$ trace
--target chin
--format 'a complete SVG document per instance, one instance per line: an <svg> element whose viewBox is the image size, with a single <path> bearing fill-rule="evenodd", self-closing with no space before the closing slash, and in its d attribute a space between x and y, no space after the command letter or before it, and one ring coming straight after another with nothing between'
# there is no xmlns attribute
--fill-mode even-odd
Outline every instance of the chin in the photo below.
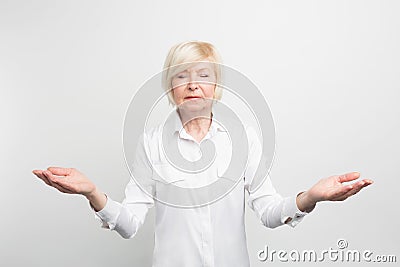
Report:
<svg viewBox="0 0 400 267"><path fill-rule="evenodd" d="M179 109L185 112L203 112L209 110L211 110L212 105L211 104L209 101L204 101L204 99L197 99L193 100L186 100L180 104L178 106Z"/></svg>

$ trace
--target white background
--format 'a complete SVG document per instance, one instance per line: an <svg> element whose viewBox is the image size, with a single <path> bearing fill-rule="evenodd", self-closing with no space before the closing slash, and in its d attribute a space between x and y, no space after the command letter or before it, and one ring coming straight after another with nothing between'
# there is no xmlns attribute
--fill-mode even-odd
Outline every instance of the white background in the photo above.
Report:
<svg viewBox="0 0 400 267"><path fill-rule="evenodd" d="M363 177L373 179L376 183L344 203L322 203L294 229L286 226L273 230L263 227L250 209L246 217L249 250L252 266L268 266L272 263L257 261L257 252L267 246L274 250L311 249L318 251L336 247L336 241L343 237L349 242L349 249L370 250L377 254L395 254L399 252L398 213L400 130L399 117L400 75L400 2L396 1L189 1L1 1L0 6L0 151L1 169L0 266L150 266L152 257L154 210L150 211L145 224L136 237L128 241L99 227L84 197L64 195L47 186L31 174L31 170L55 165L78 168L114 199L122 201L124 188L129 179L122 152L122 127L126 109L134 93L146 79L161 70L168 49L179 41L202 40L213 43L220 51L226 64L243 72L257 84L269 103L276 123L276 156L271 175L274 185L282 195L292 195L309 187L320 178L352 171L360 171Z"/></svg>

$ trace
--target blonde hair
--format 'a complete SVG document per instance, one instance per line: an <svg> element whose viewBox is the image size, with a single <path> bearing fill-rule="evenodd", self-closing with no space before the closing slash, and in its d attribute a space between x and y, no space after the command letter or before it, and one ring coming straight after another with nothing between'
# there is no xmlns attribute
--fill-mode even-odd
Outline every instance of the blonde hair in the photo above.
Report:
<svg viewBox="0 0 400 267"><path fill-rule="evenodd" d="M169 102L174 105L175 105L173 98L172 91L172 80L174 76L178 73L182 71L182 69L187 68L185 63L205 62L204 61L215 63L214 68L216 79L216 85L214 95L214 99L220 100L222 96L222 89L219 85L221 78L221 65L222 61L219 53L213 45L209 43L200 41L190 41L177 44L171 48L165 60L163 73L162 74L162 86L164 90L168 93Z"/></svg>

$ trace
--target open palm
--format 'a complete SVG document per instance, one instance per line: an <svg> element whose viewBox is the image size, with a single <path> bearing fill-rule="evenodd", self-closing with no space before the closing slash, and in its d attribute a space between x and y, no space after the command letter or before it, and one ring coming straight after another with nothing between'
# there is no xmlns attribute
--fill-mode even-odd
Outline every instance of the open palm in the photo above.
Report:
<svg viewBox="0 0 400 267"><path fill-rule="evenodd" d="M77 170L73 168L50 167L46 170L34 170L33 172L36 176L44 181L48 185L53 187L57 189L61 192L71 194L81 194L86 196L92 193L96 188L94 184L84 175Z"/></svg>
<svg viewBox="0 0 400 267"><path fill-rule="evenodd" d="M309 196L316 202L323 201L339 201L344 200L353 195L357 193L363 188L371 184L372 184L372 180L366 179L361 180L356 182L352 184L344 184L344 183L352 181L360 177L360 173L356 172L354 172L341 175L336 175L325 178L318 181L314 186L310 188L309 192Z"/></svg>

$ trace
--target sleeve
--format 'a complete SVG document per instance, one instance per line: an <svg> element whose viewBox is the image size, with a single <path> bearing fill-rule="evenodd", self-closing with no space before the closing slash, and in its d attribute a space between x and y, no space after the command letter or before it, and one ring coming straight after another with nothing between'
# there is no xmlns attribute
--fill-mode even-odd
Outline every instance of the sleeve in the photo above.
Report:
<svg viewBox="0 0 400 267"><path fill-rule="evenodd" d="M143 225L148 209L154 205L152 194L154 194L154 188L153 184L147 181L151 181L152 171L151 165L148 159L145 146L146 142L145 135L140 140L137 147L134 160L131 171L133 177L140 177L140 180L131 178L125 189L125 198L122 203L113 200L107 196L107 201L105 207L101 210L95 213L96 217L101 220L103 229L104 228L117 231L122 237L127 239L134 237L140 227ZM137 182L137 181L140 181L140 187Z"/></svg>
<svg viewBox="0 0 400 267"><path fill-rule="evenodd" d="M286 224L290 225L292 227L296 226L304 217L307 213L299 210L296 203L296 196L292 197L283 197L277 193L272 183L269 175L267 175L262 183L258 186L254 186L252 183L259 164L264 164L266 169L269 165L261 159L262 155L262 146L254 129L249 126L246 131L249 143L249 150L248 163L245 172L245 190L249 193L248 204L251 209L256 213L256 215L263 225L269 228L274 228ZM253 190L250 189L256 187L257 188Z"/></svg>

